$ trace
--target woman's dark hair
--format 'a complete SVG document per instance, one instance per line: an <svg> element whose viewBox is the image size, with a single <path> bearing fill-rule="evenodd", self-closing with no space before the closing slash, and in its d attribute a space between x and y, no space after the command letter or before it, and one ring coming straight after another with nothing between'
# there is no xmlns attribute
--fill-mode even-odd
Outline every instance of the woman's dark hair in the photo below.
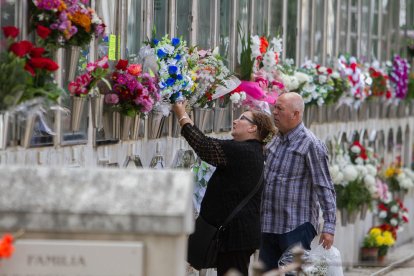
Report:
<svg viewBox="0 0 414 276"><path fill-rule="evenodd" d="M276 132L276 127L275 127L271 118L269 115L263 112L254 110L249 110L252 112L253 120L256 123L258 131L258 135L261 142L266 142L270 140Z"/></svg>

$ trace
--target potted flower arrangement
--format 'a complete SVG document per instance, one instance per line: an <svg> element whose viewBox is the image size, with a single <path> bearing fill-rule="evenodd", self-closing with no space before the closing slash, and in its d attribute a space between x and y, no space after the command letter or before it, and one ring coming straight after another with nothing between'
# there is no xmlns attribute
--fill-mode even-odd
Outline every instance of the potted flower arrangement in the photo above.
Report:
<svg viewBox="0 0 414 276"><path fill-rule="evenodd" d="M396 242L391 231L385 230L380 226L376 227L372 227L364 238L362 245L361 252L361 261L382 261L388 251L388 248L392 246Z"/></svg>
<svg viewBox="0 0 414 276"><path fill-rule="evenodd" d="M35 120L39 115L43 119L44 106L56 102L62 92L54 81L52 72L56 71L59 67L53 60L45 56L45 49L37 46L27 40L19 41L15 41L19 33L19 29L13 26L2 27L4 35L7 39L7 51L1 53L0 60L0 91L2 91L0 98L0 110L7 110L14 109L15 111L19 110L19 118L25 121L25 128L21 143L25 148L30 144L30 140L32 136ZM49 130L48 134L53 134L49 127L45 127ZM7 135L7 129L4 133ZM46 121L42 120L43 124Z"/></svg>
<svg viewBox="0 0 414 276"><path fill-rule="evenodd" d="M149 73L143 73L141 64L131 64L126 60L118 60L115 71L111 75L112 90L105 95L105 103L111 106L123 116L122 139L126 140L129 139L130 135L129 131L132 123L132 119L135 119L134 125L139 126L139 120L140 116L147 115L161 101L161 95L157 83L157 78ZM133 137L138 132L138 128L137 130L131 131Z"/></svg>
<svg viewBox="0 0 414 276"><path fill-rule="evenodd" d="M88 0L33 0L29 2L29 6L31 17L29 21L31 29L36 31L37 35L43 39L45 45L54 49L69 46L76 46L83 47L89 44L92 38L103 35L106 27L94 10L87 6Z"/></svg>

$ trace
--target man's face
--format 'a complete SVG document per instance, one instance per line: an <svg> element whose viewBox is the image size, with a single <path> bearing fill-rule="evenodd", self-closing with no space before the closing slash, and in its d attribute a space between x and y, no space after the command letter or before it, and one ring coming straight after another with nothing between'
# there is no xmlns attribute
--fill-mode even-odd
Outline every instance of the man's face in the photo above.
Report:
<svg viewBox="0 0 414 276"><path fill-rule="evenodd" d="M278 99L276 104L274 107L273 113L275 125L281 133L285 133L289 131L293 127L294 123L294 113L286 98L282 94Z"/></svg>

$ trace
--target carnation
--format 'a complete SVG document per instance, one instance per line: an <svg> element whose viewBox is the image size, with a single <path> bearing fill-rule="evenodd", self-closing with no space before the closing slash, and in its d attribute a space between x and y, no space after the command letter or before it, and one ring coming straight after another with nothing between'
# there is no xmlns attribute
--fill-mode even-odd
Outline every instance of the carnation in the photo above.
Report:
<svg viewBox="0 0 414 276"><path fill-rule="evenodd" d="M358 172L354 165L347 165L343 170L344 175L344 179L349 182L352 181L356 180L358 176Z"/></svg>
<svg viewBox="0 0 414 276"><path fill-rule="evenodd" d="M358 146L354 145L350 148L351 152L352 152L356 154L359 154L361 152L361 148Z"/></svg>

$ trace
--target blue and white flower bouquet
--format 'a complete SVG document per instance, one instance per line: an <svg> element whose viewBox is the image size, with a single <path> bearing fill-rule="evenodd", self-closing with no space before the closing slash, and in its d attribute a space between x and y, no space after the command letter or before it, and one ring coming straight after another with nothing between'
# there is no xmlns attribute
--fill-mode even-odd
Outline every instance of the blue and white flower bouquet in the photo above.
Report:
<svg viewBox="0 0 414 276"><path fill-rule="evenodd" d="M151 41L151 45L157 58L159 81L159 86L161 90L161 95L164 100L172 103L186 99L195 90L194 76L192 76L191 64L189 62L189 51L186 45L186 42L178 38L174 38L170 39L167 35L160 40L154 39Z"/></svg>

